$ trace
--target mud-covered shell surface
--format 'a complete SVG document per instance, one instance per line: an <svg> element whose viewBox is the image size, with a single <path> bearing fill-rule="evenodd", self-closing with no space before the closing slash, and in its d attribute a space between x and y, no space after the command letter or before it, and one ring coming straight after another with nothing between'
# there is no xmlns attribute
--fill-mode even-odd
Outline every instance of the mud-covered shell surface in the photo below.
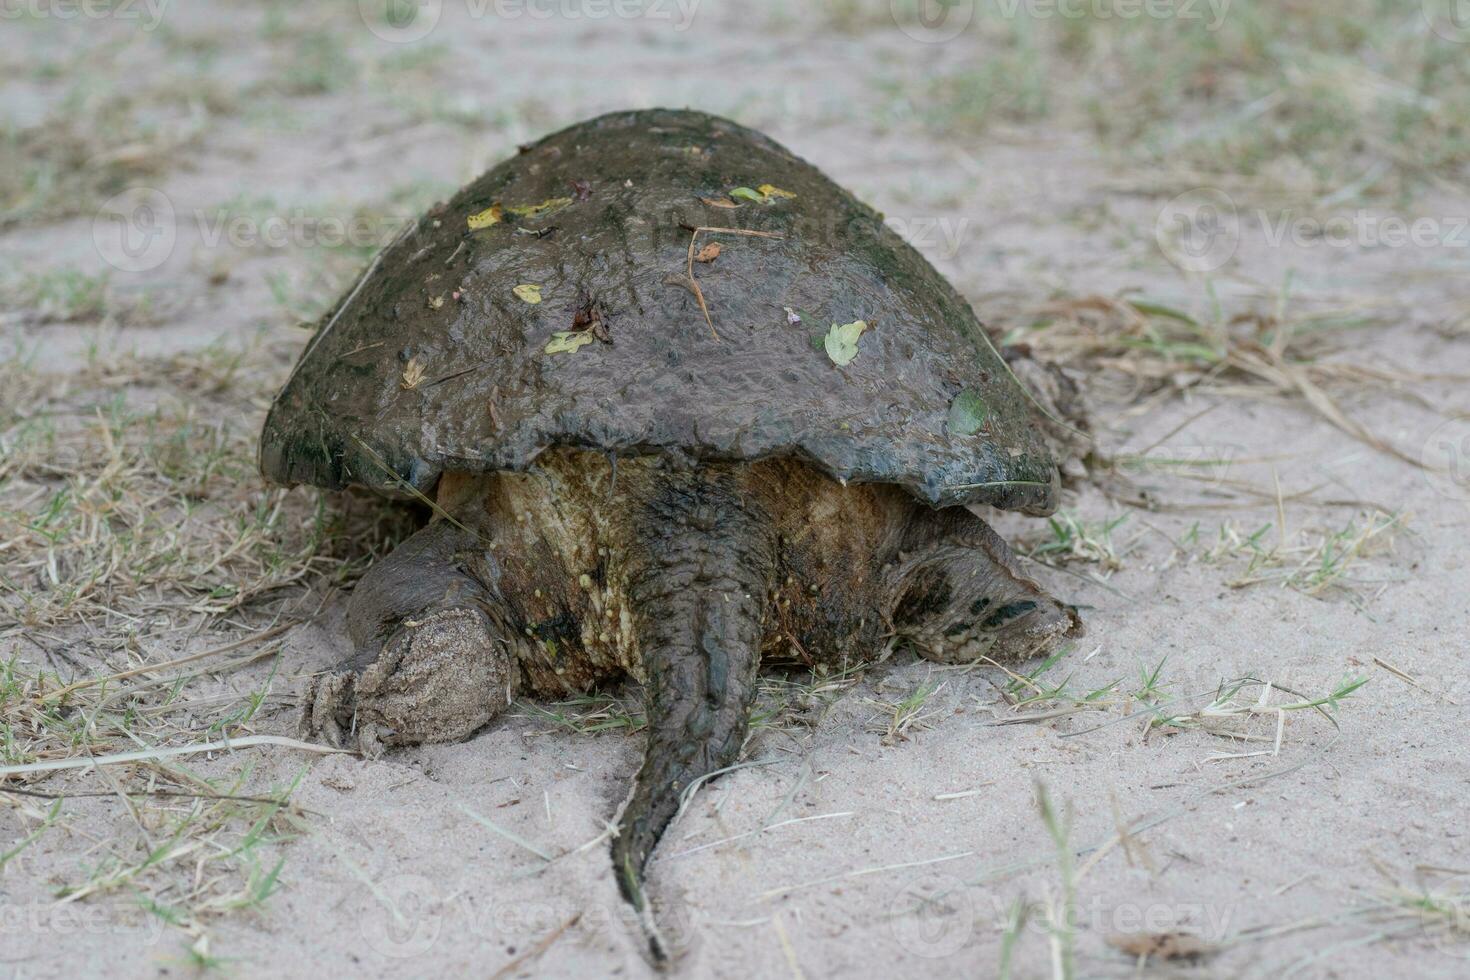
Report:
<svg viewBox="0 0 1470 980"><path fill-rule="evenodd" d="M261 438L261 469L274 482L338 488L355 483L391 493L427 489L446 471L526 470L548 446L571 445L627 455L671 452L691 461L734 461L793 454L843 480L897 483L933 505L982 503L1043 514L1055 509L1057 477L1023 393L993 350L966 301L874 212L772 140L726 120L691 111L651 110L604 116L557 132L496 167L424 216L379 255L318 329L269 414ZM832 327L864 320L855 357L840 367L823 343ZM764 236L701 230L694 250L707 260L691 263L711 324L687 275L695 228L742 229Z"/></svg>

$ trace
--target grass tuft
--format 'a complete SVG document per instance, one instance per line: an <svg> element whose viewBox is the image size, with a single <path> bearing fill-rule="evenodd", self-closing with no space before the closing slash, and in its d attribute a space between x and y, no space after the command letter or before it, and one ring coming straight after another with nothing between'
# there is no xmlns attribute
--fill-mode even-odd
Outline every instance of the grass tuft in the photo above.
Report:
<svg viewBox="0 0 1470 980"><path fill-rule="evenodd" d="M351 498L329 505L325 495L267 487L255 470L255 442L262 413L289 364L263 336L247 346L224 344L162 357L142 357L99 347L78 370L51 370L40 352L17 349L0 363L0 646L0 765L93 759L140 749L183 747L255 735L262 718L294 707L294 696L278 692L275 666L244 684L230 681L243 670L278 655L286 627L314 616L327 597L413 528L405 510ZM290 800L296 784L271 784L235 755L194 767L182 759L135 761L64 773L34 773L0 782L0 803L15 804L27 833L0 851L7 861L56 826L93 841L53 870L57 897L68 902L125 896L155 917L198 938L219 917L260 906L279 890L285 872L283 845L305 822ZM179 658L174 652L202 640L212 649ZM46 813L30 805L35 799L54 800Z"/></svg>

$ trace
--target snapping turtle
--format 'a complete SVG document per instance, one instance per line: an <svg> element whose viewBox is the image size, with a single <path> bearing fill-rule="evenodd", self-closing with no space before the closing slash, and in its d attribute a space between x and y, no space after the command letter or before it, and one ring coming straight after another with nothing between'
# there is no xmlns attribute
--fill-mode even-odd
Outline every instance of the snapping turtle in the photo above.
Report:
<svg viewBox="0 0 1470 980"><path fill-rule="evenodd" d="M1003 540L964 505L985 504L1043 516L1056 508L1059 481L1040 418L962 297L878 215L766 136L692 110L613 113L569 128L525 148L405 229L325 318L269 412L261 438L260 468L271 481L336 489L355 484L432 502L436 518L367 572L350 599L347 623L357 651L308 693L307 729L374 754L386 746L464 738L502 711L519 690L554 699L629 676L644 685L648 717L647 752L611 847L623 896L644 911L643 867L684 794L739 756L762 657L825 665L864 658L895 636L930 659L950 663L1042 653L1081 628L1077 616L1021 571Z"/></svg>

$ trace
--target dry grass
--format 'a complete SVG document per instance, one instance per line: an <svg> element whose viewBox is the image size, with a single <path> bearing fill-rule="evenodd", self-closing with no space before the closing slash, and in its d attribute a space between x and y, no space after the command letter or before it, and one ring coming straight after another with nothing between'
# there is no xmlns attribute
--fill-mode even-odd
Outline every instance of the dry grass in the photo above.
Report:
<svg viewBox="0 0 1470 980"><path fill-rule="evenodd" d="M128 188L157 177L172 168L182 150L194 146L208 130L216 101L208 96L214 88L198 79L157 80L146 88L119 89L102 81L96 70L110 64L122 71L117 49L98 44L76 54L77 63L64 68L67 76L76 79L43 120L34 125L0 127L0 230L20 224L93 214L102 201Z"/></svg>
<svg viewBox="0 0 1470 980"><path fill-rule="evenodd" d="M1369 365L1348 355L1348 338L1377 324L1375 316L1357 311L1293 314L1284 295L1271 308L1227 315L1214 303L1212 316L1202 319L1171 307L1123 297L1093 296L1047 302L1003 317L1006 343L1028 345L1038 356L1061 363L1086 379L1090 397L1111 407L1120 419L1150 413L1166 401L1195 394L1259 401L1269 397L1302 407L1332 426L1380 452L1417 467L1419 456L1371 431L1343 403L1370 394L1404 398L1433 409L1419 393L1423 383L1453 378L1401 370L1379 358ZM1175 556L1230 567L1230 587L1276 585L1316 597L1342 596L1362 607L1365 589L1394 580L1381 567L1409 516L1376 509L1363 501L1336 501L1358 509L1346 522L1325 526L1320 515L1296 516L1288 526L1287 504L1313 504L1315 489L1286 494L1279 487L1257 486L1229 475L1234 466L1271 459L1244 459L1230 452L1175 455L1151 448L1141 453L1113 455L1100 447L1090 460L1090 474L1098 486L1118 503L1148 509L1225 507L1275 510L1275 518L1247 530L1231 520L1221 524L1214 540L1206 540L1198 522L1175 546ZM1082 564L1089 579L1104 583L1144 541L1147 530L1116 541L1126 516L1096 518L1065 509L1049 521L1048 531L1020 538L1017 551L1036 561L1059 568ZM1134 482L1138 470L1161 470L1198 485L1206 497L1187 503L1162 499ZM1164 444L1209 409L1186 420L1152 445Z"/></svg>
<svg viewBox="0 0 1470 980"><path fill-rule="evenodd" d="M1342 0L1327 16L1317 3L1229 3L1217 21L1213 4L1174 5L1189 17L1120 16L1106 5L1075 4L1065 16L1049 5L1051 16L1004 15L1017 5L981 1L969 29L940 49L934 70L896 83L879 77L879 93L894 118L917 117L943 138L969 138L1000 126L1047 121L1055 128L1088 128L1101 143L1132 162L1158 167L1162 175L1189 172L1189 186L1225 182L1243 191L1289 192L1306 201L1328 198L1401 197L1426 185L1458 193L1470 159L1470 64L1460 46L1434 34L1420 4L1382 0ZM893 30L885 4L825 4L828 25L847 32ZM1145 193L1168 191L1168 179L1153 179Z"/></svg>
<svg viewBox="0 0 1470 980"><path fill-rule="evenodd" d="M0 283L0 300L5 310L0 319L7 325L39 326L54 323L99 322L114 326L143 326L157 322L156 300L145 290L126 291L115 286L110 276L104 273L90 273L70 266L42 272L16 275Z"/></svg>
<svg viewBox="0 0 1470 980"><path fill-rule="evenodd" d="M1349 331L1376 325L1379 319L1365 310L1294 315L1284 293L1270 311L1254 310L1228 314L1214 304L1208 320L1171 307L1123 297L1091 296L1058 300L1003 316L1006 343L1025 343L1041 357L1088 372L1090 387L1132 407L1128 414L1142 414L1164 398L1193 391L1232 397L1277 397L1302 404L1339 430L1410 465L1419 466L1417 456L1375 434L1341 405L1342 396L1376 389L1422 402L1413 387L1424 382L1466 380L1456 375L1413 372L1380 363L1371 366L1342 357Z"/></svg>
<svg viewBox="0 0 1470 980"><path fill-rule="evenodd" d="M0 765L100 757L145 746L193 746L277 728L294 701L272 669L286 628L307 618L408 528L403 511L264 488L254 474L254 440L261 411L303 337L149 358L119 355L103 344L76 371L47 368L38 347L7 352L0 375ZM1453 47L1427 45L1415 9L1351 0L1336 18L1294 0L1279 8L1241 9L1214 38L1151 22L995 24L973 34L980 51L883 91L900 114L961 137L997 124L1084 119L1105 142L1188 181L1358 197L1446 183L1465 171L1466 62ZM413 125L447 122L469 129L545 130L572 109L432 83L452 61L435 45L369 62L336 27L356 24L356 10L315 11L275 2L263 8L259 39L276 51L267 78L223 94L204 77L118 94L97 81L123 64L110 49L90 47L43 70L67 87L40 122L0 131L0 228L86 214L113 192L169 173L209 134L212 117L228 110L285 127L294 105L378 86ZM210 967L209 924L260 906L288 879L286 844L312 817L292 802L293 773L260 773L240 754L196 762L152 760L0 782L0 873L23 871L64 903L119 899L191 935L195 966ZM1343 406L1365 388L1410 397L1419 375L1345 359L1347 331L1376 322L1377 310L1298 314L1283 300L1267 311L1188 313L1130 298L1089 296L1029 305L1009 319L1010 339L1080 369L1136 415L1185 392L1290 400L1381 451L1403 456ZM1004 724L1042 724L1068 717L1137 727L1139 739L1169 736L1245 748L1205 760L1231 766L1282 753L1291 714L1333 717L1361 680L1300 696L1260 678L1236 678L1203 690L1177 690L1165 662L1108 682L1075 683L1067 650L1031 668L1003 669ZM1193 535L1183 552L1227 568L1231 584L1359 599L1404 520L1365 511L1346 524L1256 531L1227 522L1209 545ZM844 700L887 743L914 737L957 701L966 668L938 668L906 687L864 686L864 667L765 674L752 736L810 740ZM4 283L7 326L79 323L138 326L158 321L158 298L82 272L57 268ZM1039 905L1017 904L1003 943L1002 976L1029 914L1044 918L1054 976L1075 974L1077 950L1069 913L1082 880L1109 846L1075 851L1067 812L1038 787L1037 806L1060 884ZM1035 560L1106 577L1122 569L1142 538L1120 517L1067 510L1025 548ZM267 278L280 311L289 320L313 320L361 250L310 249ZM633 735L645 724L633 693L516 706L539 731ZM1373 908L1392 929L1424 929L1437 939L1464 940L1464 889L1392 887ZM889 3L827 0L824 14L841 31L893 30ZM225 43L162 35L174 54L216 54ZM412 187L380 210L409 216L423 207ZM841 873L828 881L904 869L906 864ZM1135 182L1153 192L1172 185L1149 174ZM362 140L397 139L388 122ZM29 867L38 844L50 853Z"/></svg>
<svg viewBox="0 0 1470 980"><path fill-rule="evenodd" d="M1046 532L1026 535L1016 542L1016 551L1028 558L1053 567L1062 567L1074 564L1093 565L1104 578L1123 567L1124 560L1137 543L1137 536L1120 544L1113 537L1128 521L1127 514L1101 520L1086 519L1072 510L1063 510L1048 519Z"/></svg>
<svg viewBox="0 0 1470 980"><path fill-rule="evenodd" d="M1274 740L1272 755L1280 754L1283 719L1290 713L1314 711L1336 725L1333 716L1342 703L1368 682L1364 677L1346 678L1322 695L1304 695L1274 680L1254 677L1222 678L1207 688L1183 691L1169 678L1167 658L1152 666L1140 665L1134 682L1120 677L1096 686L1077 687L1073 682L1080 664L1071 664L1073 651L1064 647L1024 674L994 663L1010 680L997 689L1012 712L993 724L1004 725L1044 723L1085 712L1113 714L1112 719L1071 734L1080 735L1132 719L1140 722L1143 735L1160 728L1169 732L1196 731L1246 741ZM1262 718L1271 720L1276 734L1251 723ZM1070 670L1058 679L1057 667L1066 666Z"/></svg>
<svg viewBox="0 0 1470 980"><path fill-rule="evenodd" d="M1428 945L1454 959L1420 953L1418 962L1463 963L1465 945L1470 939L1470 892L1466 888L1464 871L1424 865L1415 866L1410 875L1391 867L1369 850L1366 858L1379 879L1377 886L1352 886L1357 895L1353 904L1304 919L1245 928L1229 942L1233 945L1259 941L1286 935L1304 936L1318 930L1337 929L1347 937L1331 941L1293 943L1295 951L1262 965L1262 976L1311 976L1325 963L1340 962L1354 951L1374 943L1401 943L1418 952Z"/></svg>
<svg viewBox="0 0 1470 980"><path fill-rule="evenodd" d="M1152 737L1197 733L1225 740L1243 750L1214 753L1201 762L1234 764L1282 757L1289 717L1304 713L1319 716L1337 731L1339 710L1367 681L1363 678L1346 678L1321 695L1308 696L1250 676L1222 682L1208 691L1178 691L1165 675L1166 662L1140 669L1136 684L1128 685L1121 678L1091 691L1073 690L1070 677L1057 683L1042 679L1067 657L1059 652L1027 675L1013 673L1003 695L1020 713L995 724L1044 723L1081 712L1106 712L1114 717L1064 734L1063 738L1082 737L1118 725L1134 725L1142 742ZM1011 977L1016 950L1030 937L1022 930L1028 919L1036 919L1048 947L1049 975L1057 980L1078 976L1076 912L1084 880L1109 854L1120 853L1130 866L1157 878L1164 873L1144 838L1149 831L1194 810L1202 798L1292 773L1308 763L1301 761L1263 771L1252 764L1249 774L1202 790L1192 788L1182 798L1125 820L1119 798L1087 801L1088 810L1111 808L1116 832L1089 847L1079 848L1072 842L1072 803L1054 804L1046 785L1038 780L1035 793L1042 834L1049 848L1037 847L969 884L992 892L998 880L1024 872L1054 867L1055 879L1042 881L1040 899L1021 896L1012 903L1002 930L997 976ZM1289 923L1249 927L1205 941L1189 931L1140 933L1131 938L1148 944L1167 935L1183 939L1184 959L1213 956L1225 948L1279 936L1349 926L1354 937L1339 944L1308 940L1305 953L1291 957L1293 967L1332 955L1341 948L1411 935L1420 928L1413 920L1422 916L1424 934L1449 944L1464 938L1463 897L1452 892L1394 888L1361 909ZM1362 923L1390 923L1390 929L1362 936ZM1130 949L1117 935L1104 938L1117 948ZM1155 959L1154 968L1163 970L1167 955ZM1147 966L1138 955L1137 970ZM1261 975L1284 975L1274 969Z"/></svg>
<svg viewBox="0 0 1470 980"><path fill-rule="evenodd" d="M376 505L330 506L320 494L267 488L255 473L255 439L261 410L285 371L285 360L263 343L246 348L215 347L159 359L99 351L80 371L52 371L17 350L0 365L0 557L0 642L12 651L0 661L0 765L21 765L154 747L173 747L253 735L262 716L290 708L295 696L275 691L275 668L240 687L231 677L278 655L284 629L313 616L333 591L407 530L405 514ZM5 781L0 801L27 831L9 858L48 834L63 834L74 859L54 867L55 896L64 903L120 895L159 919L197 935L217 916L255 906L278 888L285 853L278 846L302 825L289 800L292 787L257 778L247 756L197 769L181 760L107 765L82 775L38 774ZM108 830L118 813L126 816L133 831L119 834ZM213 648L179 660L173 651L202 645Z"/></svg>
<svg viewBox="0 0 1470 980"><path fill-rule="evenodd" d="M609 692L597 692L557 702L541 703L530 700L516 701L516 713L512 716L548 724L552 727L527 733L531 736L567 732L583 736L615 731L626 736L641 731L646 725L646 716L641 712L641 707L629 699Z"/></svg>
<svg viewBox="0 0 1470 980"><path fill-rule="evenodd" d="M1396 537L1407 525L1404 515L1373 512L1354 515L1341 528L1308 528L1283 534L1275 524L1266 524L1248 533L1232 520L1221 524L1214 542L1207 545L1198 557L1208 563L1234 562L1238 568L1227 584L1234 589L1266 584L1291 589L1313 597L1339 595L1361 603L1361 589L1399 580L1376 568L1373 560L1392 553ZM1192 541L1198 541L1198 524L1191 532Z"/></svg>
<svg viewBox="0 0 1470 980"><path fill-rule="evenodd" d="M100 759L97 768L0 776L0 869L60 903L104 903L188 932L194 966L209 967L208 925L267 901L284 879L285 841L305 827L305 814L290 802L296 779L244 752L136 760L139 751L175 751L256 738L294 707L294 693L280 691L276 663L285 630L314 616L339 588L408 530L414 518L403 508L264 486L255 469L255 442L262 413L303 338L268 333L165 356L136 356L118 341L129 330L168 321L196 293L53 263L0 277L6 344L0 351L0 767ZM56 45L52 21L11 25L38 32L35 50L52 52L15 67L35 85L36 118L0 128L0 229L93 214L104 199L131 186L165 180L210 133L217 114L238 111L238 93L208 66L221 47L160 30L161 46L124 24L84 25L72 44ZM361 261L352 249L316 249L280 305L308 310L339 288L344 266ZM333 52L305 38L291 87L330 88ZM80 325L94 330L83 355L53 353L53 330L75 338ZM45 850L44 874L32 877L30 857Z"/></svg>
<svg viewBox="0 0 1470 980"><path fill-rule="evenodd" d="M875 712L867 730L882 737L882 744L889 745L909 740L910 734L929 728L932 722L942 711L931 701L945 686L945 682L926 680L901 697L894 699L880 697L863 699Z"/></svg>
<svg viewBox="0 0 1470 980"><path fill-rule="evenodd" d="M839 702L863 680L871 663L860 661L838 668L830 668L820 665L809 670L795 667L785 670L767 670L760 677L760 695L752 716L752 730L772 729L794 736L819 729L824 725ZM891 650L885 650L877 659L881 661Z"/></svg>
<svg viewBox="0 0 1470 980"><path fill-rule="evenodd" d="M147 633L165 620L178 629L198 629L214 619L235 616L347 571L332 547L348 530L343 516L318 496L264 487L255 472L255 424L272 379L250 369L250 353L221 347L149 361L100 356L81 372L51 373L30 367L24 355L7 359L0 412L0 552L5 556L0 628L48 629L63 625Z"/></svg>

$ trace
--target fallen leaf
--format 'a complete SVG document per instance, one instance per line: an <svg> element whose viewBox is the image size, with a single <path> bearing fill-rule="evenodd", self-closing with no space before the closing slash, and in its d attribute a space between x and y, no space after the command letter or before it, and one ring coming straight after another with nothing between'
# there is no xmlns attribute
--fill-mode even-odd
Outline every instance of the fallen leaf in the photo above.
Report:
<svg viewBox="0 0 1470 980"><path fill-rule="evenodd" d="M426 375L425 370L416 357L409 360L404 369L401 380L401 387L405 390L411 390L415 388L422 382Z"/></svg>
<svg viewBox="0 0 1470 980"><path fill-rule="evenodd" d="M989 414L987 406L977 391L968 389L959 393L951 403L948 416L948 426L953 433L963 436L973 435L982 429Z"/></svg>
<svg viewBox="0 0 1470 980"><path fill-rule="evenodd" d="M699 200L703 203L709 206L724 209L739 209L739 205L727 198L716 198L700 197Z"/></svg>
<svg viewBox="0 0 1470 980"><path fill-rule="evenodd" d="M1107 942L1115 948L1133 957L1146 959L1151 958L1168 961L1195 960L1212 955L1219 951L1219 947L1204 940L1198 936L1187 932L1171 932L1167 933L1147 933L1116 935L1108 937Z"/></svg>
<svg viewBox="0 0 1470 980"><path fill-rule="evenodd" d="M847 366L857 357L860 337L869 327L865 321L859 320L846 324L833 324L825 337L824 346L829 359L838 366Z"/></svg>
<svg viewBox="0 0 1470 980"><path fill-rule="evenodd" d="M514 287L512 291L518 298L527 303L533 305L541 303L542 299L541 293L542 287L537 284L521 284Z"/></svg>
<svg viewBox="0 0 1470 980"><path fill-rule="evenodd" d="M512 206L508 207L498 203L468 218L468 225L471 230L479 230L500 223L506 213L525 220L539 218L555 212L573 203L573 197L555 197L536 204ZM573 186L580 195L579 182L573 181ZM589 194L591 185L587 185Z"/></svg>
<svg viewBox="0 0 1470 980"><path fill-rule="evenodd" d="M573 203L573 199L569 197L557 197L548 199L537 204L508 207L503 210L519 218L537 218L559 210Z"/></svg>
<svg viewBox="0 0 1470 980"><path fill-rule="evenodd" d="M430 299L428 305L433 309L439 309L443 307L445 300L443 296L438 296Z"/></svg>
<svg viewBox="0 0 1470 980"><path fill-rule="evenodd" d="M585 345L592 343L596 339L591 331L560 331L553 333L545 347L545 353L550 354L574 352Z"/></svg>
<svg viewBox="0 0 1470 980"><path fill-rule="evenodd" d="M711 242L702 247L695 256L695 261L702 263L711 263L720 255L722 248L720 244L716 242Z"/></svg>
<svg viewBox="0 0 1470 980"><path fill-rule="evenodd" d="M797 195L768 183L754 189L744 186L734 187L729 193L729 197L742 199L761 204L770 204L776 198L794 199Z"/></svg>
<svg viewBox="0 0 1470 980"><path fill-rule="evenodd" d="M492 426L498 430L502 424L497 406L501 393L498 385L493 385L487 404L488 414L490 415Z"/></svg>
<svg viewBox="0 0 1470 980"><path fill-rule="evenodd" d="M499 223L502 219L503 209L499 204L495 204L480 212L468 217L468 226L470 230L479 230Z"/></svg>
<svg viewBox="0 0 1470 980"><path fill-rule="evenodd" d="M584 296L573 318L572 331L589 331L596 339L606 342L611 342L608 326L608 319L601 303Z"/></svg>

